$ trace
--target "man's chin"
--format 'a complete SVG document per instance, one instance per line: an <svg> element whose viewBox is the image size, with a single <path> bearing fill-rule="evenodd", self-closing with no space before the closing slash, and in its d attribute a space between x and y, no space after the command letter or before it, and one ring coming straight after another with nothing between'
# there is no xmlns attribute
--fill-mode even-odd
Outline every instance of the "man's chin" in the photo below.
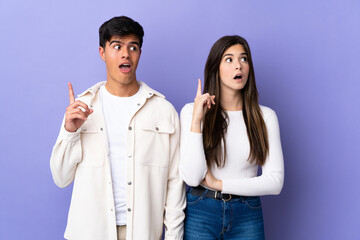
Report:
<svg viewBox="0 0 360 240"><path fill-rule="evenodd" d="M127 77L125 78L120 78L115 81L117 83L115 84L127 85L131 85L137 83L136 77Z"/></svg>

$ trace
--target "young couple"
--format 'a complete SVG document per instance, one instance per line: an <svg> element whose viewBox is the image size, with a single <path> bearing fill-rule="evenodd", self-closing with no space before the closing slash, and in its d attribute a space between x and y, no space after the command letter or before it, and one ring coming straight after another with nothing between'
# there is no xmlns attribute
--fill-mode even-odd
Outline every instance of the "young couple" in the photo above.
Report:
<svg viewBox="0 0 360 240"><path fill-rule="evenodd" d="M73 191L65 234L65 238L72 240L161 239L165 225L164 239L264 239L263 217L259 195L280 194L284 179L284 169L278 121L274 111L259 104L250 49L246 40L238 36L224 36L215 43L210 51L206 64L203 92L200 79L194 103L188 104L181 110L181 123L176 111L163 95L152 89L142 82L137 81L136 70L140 58L144 32L140 24L127 17L113 17L99 28L100 45L99 50L100 56L105 63L107 72L107 81L98 83L75 98L72 84L68 85L70 103L67 108L58 138L53 149L50 164L54 181L60 187L65 187L74 181ZM262 176L257 176L258 165L262 168ZM185 194L184 182L190 186Z"/></svg>

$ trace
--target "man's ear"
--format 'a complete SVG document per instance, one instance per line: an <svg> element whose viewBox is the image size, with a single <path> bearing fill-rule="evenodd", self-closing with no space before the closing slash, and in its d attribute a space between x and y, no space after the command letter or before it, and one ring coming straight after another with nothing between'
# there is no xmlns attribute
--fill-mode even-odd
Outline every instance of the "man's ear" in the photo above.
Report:
<svg viewBox="0 0 360 240"><path fill-rule="evenodd" d="M103 47L101 45L99 48L99 53L102 60L105 61L105 51Z"/></svg>

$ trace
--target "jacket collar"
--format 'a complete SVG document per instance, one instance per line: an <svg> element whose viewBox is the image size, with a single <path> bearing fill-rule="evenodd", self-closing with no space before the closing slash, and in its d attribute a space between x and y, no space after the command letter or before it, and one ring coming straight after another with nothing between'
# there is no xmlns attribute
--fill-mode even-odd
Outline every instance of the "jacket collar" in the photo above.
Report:
<svg viewBox="0 0 360 240"><path fill-rule="evenodd" d="M142 81L138 81L138 83L142 88L141 94L147 98L151 98L152 96L156 95L162 98L165 98L165 96L158 92L154 90L147 85L143 82ZM94 97L98 91L100 87L106 83L106 81L101 81L103 82L99 82L82 93L77 96L80 97L90 94L92 97Z"/></svg>

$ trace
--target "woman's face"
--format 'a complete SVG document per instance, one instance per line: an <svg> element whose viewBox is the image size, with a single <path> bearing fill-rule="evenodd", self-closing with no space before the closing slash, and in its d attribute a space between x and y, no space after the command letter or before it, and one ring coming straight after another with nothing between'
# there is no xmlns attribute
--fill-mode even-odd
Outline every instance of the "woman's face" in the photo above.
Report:
<svg viewBox="0 0 360 240"><path fill-rule="evenodd" d="M224 53L221 60L219 68L220 79L220 83L222 92L230 92L228 91L234 92L238 92L246 85L248 78L249 72L249 68L248 57L246 52L243 46L239 44L237 44L228 48Z"/></svg>

